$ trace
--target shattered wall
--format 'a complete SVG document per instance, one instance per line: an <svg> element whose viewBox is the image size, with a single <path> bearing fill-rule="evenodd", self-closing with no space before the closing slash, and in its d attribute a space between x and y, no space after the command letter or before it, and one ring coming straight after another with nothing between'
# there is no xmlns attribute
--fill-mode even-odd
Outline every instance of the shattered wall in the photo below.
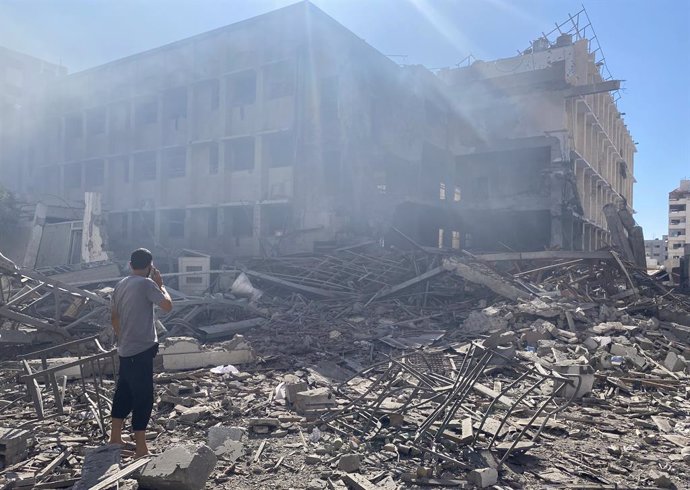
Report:
<svg viewBox="0 0 690 490"><path fill-rule="evenodd" d="M554 45L531 49L515 57L489 62L478 61L468 67L440 71L439 77L446 82L459 111L473 121L477 138L473 149L458 156L457 185L472 188L470 194L463 193L458 207L467 219L468 236L481 235L476 247L501 248L500 242L485 240L484 224L491 221L509 223L515 232L508 236L517 250L547 247L593 250L609 242L610 238L602 208L606 204L622 200L632 211L633 158L636 147L609 92L619 87L619 81L603 81L585 40L574 42L566 39ZM514 166L521 166L520 157L507 150L501 157L502 166L475 178L487 180L466 180L468 164L474 155L491 153L502 149L534 146L534 138L551 139L550 165L542 169L532 168L523 175L514 174ZM494 190L505 175L512 175L517 187L508 193L514 199L509 207L501 191L487 195L487 186ZM537 228L529 224L532 211L544 216ZM473 202L472 191L484 194L484 204L462 202L468 199ZM527 192L521 184L528 180L538 186ZM495 227L498 234L507 228ZM507 207L503 213L498 210L501 206ZM477 218L484 213L486 220Z"/></svg>

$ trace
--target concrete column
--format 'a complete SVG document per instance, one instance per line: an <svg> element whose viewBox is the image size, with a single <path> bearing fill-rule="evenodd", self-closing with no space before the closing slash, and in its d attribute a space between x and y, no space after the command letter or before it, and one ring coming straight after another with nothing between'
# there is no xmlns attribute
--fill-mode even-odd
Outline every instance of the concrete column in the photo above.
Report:
<svg viewBox="0 0 690 490"><path fill-rule="evenodd" d="M253 207L253 250L255 255L260 255L261 251L261 238L263 234L262 231L263 226L262 223L262 207L260 203L255 203Z"/></svg>

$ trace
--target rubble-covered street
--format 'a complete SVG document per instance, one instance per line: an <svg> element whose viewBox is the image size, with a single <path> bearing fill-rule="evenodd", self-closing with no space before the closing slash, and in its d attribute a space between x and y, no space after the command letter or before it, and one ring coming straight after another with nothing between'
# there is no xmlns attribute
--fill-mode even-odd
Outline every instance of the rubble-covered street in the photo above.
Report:
<svg viewBox="0 0 690 490"><path fill-rule="evenodd" d="M612 252L545 252L519 257L479 256L412 245L411 251L385 250L370 243L317 254L247 260L219 275L214 295L194 297L177 293L175 311L160 318L162 342L155 379L157 398L148 438L155 455L135 461L118 447L105 446L113 379L112 334L105 315L111 282L74 287L2 261L1 338L56 340L51 351L25 356L37 347L3 342L0 405L1 488L111 488L119 481L120 488L396 488L469 487L526 488L688 488L690 439L687 363L690 358L690 299L663 286Z"/></svg>

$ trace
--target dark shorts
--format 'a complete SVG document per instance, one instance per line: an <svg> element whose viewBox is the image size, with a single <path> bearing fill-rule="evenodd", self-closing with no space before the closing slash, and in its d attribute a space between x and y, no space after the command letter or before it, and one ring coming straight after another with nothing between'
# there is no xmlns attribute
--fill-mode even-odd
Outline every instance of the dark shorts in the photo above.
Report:
<svg viewBox="0 0 690 490"><path fill-rule="evenodd" d="M113 401L112 418L124 419L132 412L132 427L135 432L145 430L152 412L154 398L153 385L153 361L158 351L158 344L139 354L129 357L120 357L119 371L116 389Z"/></svg>

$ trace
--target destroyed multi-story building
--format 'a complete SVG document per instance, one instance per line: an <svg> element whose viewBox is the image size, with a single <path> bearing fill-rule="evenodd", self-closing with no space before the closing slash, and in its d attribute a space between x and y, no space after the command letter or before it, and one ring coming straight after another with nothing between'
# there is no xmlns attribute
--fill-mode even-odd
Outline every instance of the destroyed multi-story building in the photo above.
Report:
<svg viewBox="0 0 690 490"><path fill-rule="evenodd" d="M491 62L476 61L471 66L441 71L440 76L448 85L457 109L470 121L478 137L471 151L458 155L455 177L460 188L459 209L463 226L472 236L472 245L487 248L497 247L499 243L516 250L532 250L549 247L583 250L594 250L610 242L603 207L608 203L618 203L632 210L634 158L635 145L610 92L619 88L619 80L604 80L586 38L574 41L571 35L561 34L552 45L543 38L535 41L530 49L516 56Z"/></svg>
<svg viewBox="0 0 690 490"><path fill-rule="evenodd" d="M690 242L690 200L690 180L680 180L680 186L669 193L669 214L668 253L667 268L669 271L679 267L681 258L686 254L685 250Z"/></svg>
<svg viewBox="0 0 690 490"><path fill-rule="evenodd" d="M420 66L399 66L310 3L305 2L58 79L36 99L43 116L34 129L33 146L15 187L38 201L42 195L57 195L69 202L81 202L86 191L101 192L111 248L117 251L143 244L164 251L192 248L216 254L235 255L305 250L346 237L361 235L382 239L391 224L420 245L489 250L595 249L610 242L602 207L613 201L632 210L634 144L610 93L620 82L602 78L600 63L578 30L550 42L545 36L516 57L434 72Z"/></svg>

